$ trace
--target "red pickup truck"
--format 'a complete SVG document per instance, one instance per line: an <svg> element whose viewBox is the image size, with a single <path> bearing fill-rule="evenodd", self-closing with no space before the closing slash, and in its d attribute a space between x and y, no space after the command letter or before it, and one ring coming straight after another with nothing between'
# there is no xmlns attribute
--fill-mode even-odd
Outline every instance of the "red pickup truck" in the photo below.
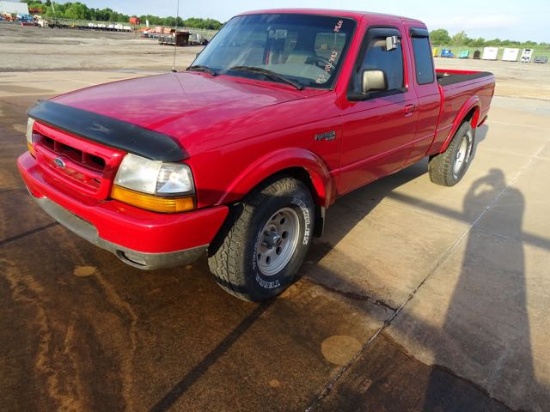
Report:
<svg viewBox="0 0 550 412"><path fill-rule="evenodd" d="M236 16L228 22L185 71L117 82L80 90L37 103L29 111L27 137L28 151L19 157L18 166L29 191L43 209L63 225L98 246L110 251L128 264L145 270L191 263L207 251L209 267L221 287L243 300L260 301L277 295L293 282L314 236L321 236L326 209L340 196L384 176L394 173L428 156L431 181L450 187L461 180L472 158L476 128L485 122L494 90L494 77L492 73L434 69L428 30L422 22L406 18L360 12L294 9L250 12Z"/></svg>

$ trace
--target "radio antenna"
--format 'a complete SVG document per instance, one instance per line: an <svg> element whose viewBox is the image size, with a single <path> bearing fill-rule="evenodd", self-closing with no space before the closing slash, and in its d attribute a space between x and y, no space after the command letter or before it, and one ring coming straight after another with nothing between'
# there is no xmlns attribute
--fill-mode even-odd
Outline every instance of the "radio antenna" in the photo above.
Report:
<svg viewBox="0 0 550 412"><path fill-rule="evenodd" d="M172 72L177 72L176 67L176 52L178 39L178 35L177 30L178 30L179 12L179 6L180 2L181 1L177 0L177 8L176 19L174 37L174 46L173 65Z"/></svg>

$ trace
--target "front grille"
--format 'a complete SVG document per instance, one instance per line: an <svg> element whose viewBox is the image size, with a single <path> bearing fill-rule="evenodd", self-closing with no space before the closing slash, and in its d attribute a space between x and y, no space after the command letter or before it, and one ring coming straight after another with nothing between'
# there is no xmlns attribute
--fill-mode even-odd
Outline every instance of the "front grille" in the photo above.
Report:
<svg viewBox="0 0 550 412"><path fill-rule="evenodd" d="M42 168L51 178L50 184L54 184L61 190L68 192L77 190L79 195L85 194L99 200L108 198L115 172L121 160L123 153L116 149L106 147L79 137L70 135L64 132L37 122L33 134L33 141L38 162Z"/></svg>
<svg viewBox="0 0 550 412"><path fill-rule="evenodd" d="M103 172L106 164L105 159L91 154L62 143L43 135L38 135L41 137L38 139L43 145L43 146L60 156L64 156L81 165L94 171Z"/></svg>

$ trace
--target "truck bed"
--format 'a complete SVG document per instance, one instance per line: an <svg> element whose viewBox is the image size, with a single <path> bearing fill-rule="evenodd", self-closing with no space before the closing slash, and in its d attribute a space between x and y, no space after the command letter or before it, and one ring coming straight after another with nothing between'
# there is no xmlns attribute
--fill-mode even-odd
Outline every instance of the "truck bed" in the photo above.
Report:
<svg viewBox="0 0 550 412"><path fill-rule="evenodd" d="M450 70L442 69L438 69L436 72L438 83L442 86L446 86L470 80L472 80L484 77L493 76L492 72L478 71Z"/></svg>
<svg viewBox="0 0 550 412"><path fill-rule="evenodd" d="M449 138L460 125L457 121L468 117L467 111L471 106L469 102L474 98L479 100L480 112L473 120L472 125L474 129L482 124L487 117L494 90L495 81L493 73L482 71L451 70L439 69L436 71L437 79L441 94L444 103L440 114L436 136L430 149L429 154L441 152Z"/></svg>

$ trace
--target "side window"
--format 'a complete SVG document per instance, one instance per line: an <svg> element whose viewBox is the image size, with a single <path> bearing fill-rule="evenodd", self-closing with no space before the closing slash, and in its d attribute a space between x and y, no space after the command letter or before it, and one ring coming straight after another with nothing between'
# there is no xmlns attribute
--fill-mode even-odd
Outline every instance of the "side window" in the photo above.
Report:
<svg viewBox="0 0 550 412"><path fill-rule="evenodd" d="M412 43L414 56L416 76L416 80L419 85L433 83L435 79L434 68L429 39L427 36L415 36L413 32Z"/></svg>
<svg viewBox="0 0 550 412"><path fill-rule="evenodd" d="M404 60L399 31L395 29L382 29L376 28L370 30L367 34L359 59L355 67L353 91L357 92L361 92L361 80L363 71L368 70L382 70L385 74L388 85L388 91L397 91L402 90L404 83ZM391 49L387 49L387 38L397 36L397 41Z"/></svg>

